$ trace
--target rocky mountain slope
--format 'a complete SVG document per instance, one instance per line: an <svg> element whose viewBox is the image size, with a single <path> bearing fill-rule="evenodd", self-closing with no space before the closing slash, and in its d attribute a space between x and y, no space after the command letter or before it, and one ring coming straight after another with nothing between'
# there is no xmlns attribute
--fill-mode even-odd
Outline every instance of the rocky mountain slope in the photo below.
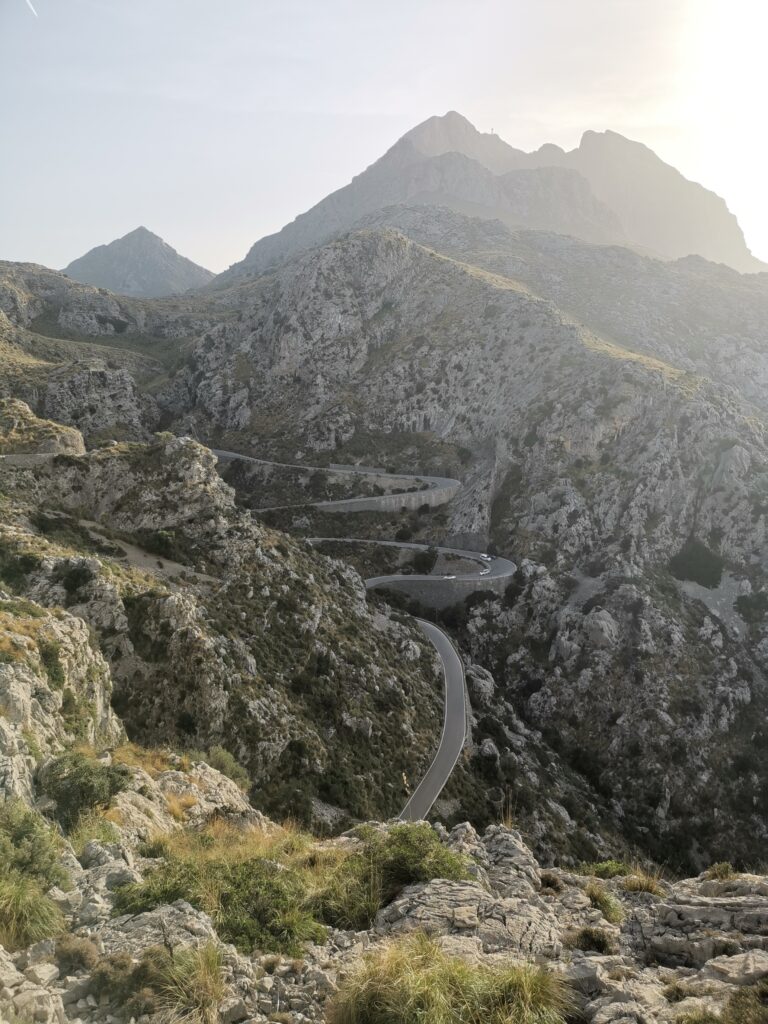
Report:
<svg viewBox="0 0 768 1024"><path fill-rule="evenodd" d="M646 863L611 860L580 864L576 847L556 853L563 866L543 869L517 828L495 823L479 833L470 825L366 824L324 840L267 818L258 807L300 812L308 797L316 826L338 828L339 809L311 794L341 797L355 814L388 803L395 774L436 729L432 667L409 628L385 608L366 608L353 571L265 528L234 508L230 491L212 471L211 454L191 440L162 436L151 445L116 445L87 453L15 400L2 404L0 611L0 1016L11 1022L103 1024L359 1022L384 1007L386 1020L407 1020L415 997L427 1017L462 1022L470 998L480 1020L564 1024L576 1014L589 1024L620 1020L666 1024L762 1024L768 964L765 930L768 878L715 863L696 878L665 877ZM473 668L469 685L476 714L492 713L511 746L503 761L529 757L535 741L526 727L502 719L490 675ZM522 562L518 595L508 595L506 615L514 616L534 592L539 616L557 597L545 569ZM584 621L586 638L611 638L611 614L596 605ZM552 808L549 833L569 832L569 816L552 789L536 798ZM486 739L477 755L492 786L500 755ZM491 643L489 632L473 630L488 607L476 602L464 641ZM289 683L285 673L308 653L310 661ZM529 794L538 781L531 761L524 770ZM613 595L627 601L626 584Z"/></svg>
<svg viewBox="0 0 768 1024"><path fill-rule="evenodd" d="M549 232L521 230L441 206L419 203L373 210L345 234L263 275L179 299L145 300L115 297L40 268L5 264L0 275L0 306L8 363L3 390L28 400L40 416L82 429L90 445L126 438L147 443L160 427L267 459L315 466L344 461L461 477L462 488L441 511L337 517L306 508L273 520L299 536L409 536L482 548L490 544L520 567L505 596L478 593L443 616L468 662L472 709L472 741L436 812L451 823L468 816L483 826L508 802L516 808L538 855L549 859L601 857L633 846L690 871L718 858L754 864L765 838L763 730L766 701L766 516L765 343L768 279L690 257L672 262ZM197 635L206 652L206 674L218 684L270 641L237 632L234 655L210 633L206 602L193 585L180 612L162 588L125 611L131 647L105 640L115 679L115 705L151 742L182 741L178 704L197 728L201 703L180 636ZM35 485L45 495L58 479L91 504L83 513L72 495L55 494L54 510L89 521L113 517L127 482L166 493L165 477L133 473L134 447L121 445L86 454L76 467L36 467ZM345 729L330 721L318 756L303 727L315 714L301 688L326 675L336 687L341 673L286 653L272 702L279 720L297 715L301 772L309 771L316 800L335 803L325 771L336 745L350 758ZM147 542L159 557L216 577L210 558L197 565L195 552L209 537L179 525L179 509L166 508L167 524L150 529L128 516L119 529L152 567ZM267 781L267 801L282 801L277 780L285 765L238 734L238 754ZM246 506L281 504L276 474L234 476ZM385 714L371 695L374 673L359 665L362 709L344 709L365 731ZM479 136L469 158L493 164L488 174L505 173L503 144ZM195 444L166 440L145 450L187 465ZM236 614L273 626L263 602L254 607L236 583ZM358 814L378 782L366 769L353 809ZM421 142L429 159L441 159L441 124ZM28 596L55 600L52 580L36 579ZM241 718L229 696L215 730ZM252 526L235 528L236 544L250 551ZM307 478L307 501L327 492L322 480ZM214 618L219 636L233 615L223 609ZM307 564L291 555L296 589ZM177 643L168 641L169 618L183 627ZM158 699L160 679L171 679L168 702ZM208 746L222 735L217 730L194 741ZM474 135L456 122L459 142Z"/></svg>
<svg viewBox="0 0 768 1024"><path fill-rule="evenodd" d="M230 283L239 276L259 274L349 229L359 218L390 205L406 203L448 207L457 212L501 221L509 226L553 231L593 242L628 244L668 259L694 254L750 272L766 269L748 250L739 225L720 197L687 179L644 146L614 133L586 132L579 148L569 153L550 144L529 155L510 146L493 134L482 134L456 111L432 118L408 132L381 159L276 234L257 241L245 258L217 279L218 284Z"/></svg>
<svg viewBox="0 0 768 1024"><path fill-rule="evenodd" d="M361 219L356 228L395 228L416 242L460 261L521 282L539 296L552 302L564 316L631 350L661 359L680 368L723 383L737 390L751 403L765 406L767 357L764 325L768 319L768 274L739 274L725 266L694 257L666 263L623 247L586 244L576 239L550 233L511 230L501 223L468 217L444 207L399 206L386 208Z"/></svg>
<svg viewBox="0 0 768 1024"><path fill-rule="evenodd" d="M414 627L366 606L363 584L352 569L264 528L234 507L233 494L215 473L213 455L193 441L166 436L151 445L118 444L82 455L34 454L6 455L2 464L4 519L0 541L0 581L20 599L19 612L9 597L8 614L35 618L25 602L66 611L64 618L89 627L99 658L107 660L114 691L112 702L135 740L203 749L223 744L245 764L262 803L309 820L317 814L366 816L397 811L404 800L404 778L418 778L428 762L441 719L440 691L433 650ZM28 663L39 670L40 645L30 653L11 639L5 672ZM47 424L34 420L26 409L26 435L41 433L40 452L50 451ZM23 420L25 407L15 402L4 418ZM17 738L18 756L25 762L35 753ZM16 623L6 623L13 638Z"/></svg>
<svg viewBox="0 0 768 1024"><path fill-rule="evenodd" d="M178 294L205 284L215 276L211 272L182 256L158 236L141 226L122 237L104 245L97 246L70 263L63 272L77 281L107 289L118 294L139 297L156 297Z"/></svg>
<svg viewBox="0 0 768 1024"><path fill-rule="evenodd" d="M493 540L502 555L532 562L505 602L474 603L459 620L473 658L492 673L498 689L487 714L488 776L502 790L516 772L505 700L608 800L621 809L623 833L660 856L662 847L687 864L726 846L748 861L756 856L767 827L759 795L766 769L759 723L766 703L764 478L768 467L764 416L732 390L654 354L654 337L642 334L647 352L619 344L576 324L519 280L438 254L386 228L355 233L293 262L279 273L225 294L220 301L237 302L241 317L207 336L175 384L175 399L185 378L184 410L193 409L206 429L246 449L311 457L315 449L342 452L350 439L431 432L473 451L473 471L449 512L448 535ZM725 823L736 816L745 822L736 839Z"/></svg>

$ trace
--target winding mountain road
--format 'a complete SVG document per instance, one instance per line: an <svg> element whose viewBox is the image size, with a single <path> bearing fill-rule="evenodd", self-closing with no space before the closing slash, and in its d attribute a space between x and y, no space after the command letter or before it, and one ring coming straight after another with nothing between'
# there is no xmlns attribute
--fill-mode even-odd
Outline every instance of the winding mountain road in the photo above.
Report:
<svg viewBox="0 0 768 1024"><path fill-rule="evenodd" d="M415 821L425 819L447 782L465 745L467 713L466 684L463 663L450 637L440 628L427 620L416 618L417 624L435 649L442 663L444 680L444 712L442 733L433 761L399 815L400 820ZM477 572L384 575L365 579L366 589L373 589L406 582L444 585L453 580L476 582L481 586L490 579L510 578L516 570L515 564L505 558L485 556L475 551L439 546L434 549L441 555L449 555L478 564ZM268 462L229 451L211 449L223 461L241 460L262 465L286 466L310 472L319 471L353 476L368 475L401 481L405 479L425 485L409 495L438 491L442 502L448 501L460 488L460 482L449 478L395 474L383 474L376 470L334 467L330 469ZM354 511L355 507L388 509L392 507L392 494L356 499L301 503L329 510L336 506L341 511ZM414 550L428 550L430 545L411 542L389 541L342 537L307 538L310 544L328 543L367 544ZM272 509L254 509L254 511L267 511Z"/></svg>
<svg viewBox="0 0 768 1024"><path fill-rule="evenodd" d="M443 665L444 683L444 716L442 733L436 754L429 768L400 813L399 818L405 821L417 821L425 819L448 780L465 744L467 711L465 675L463 663L448 635L433 623L417 618L416 622L436 649Z"/></svg>

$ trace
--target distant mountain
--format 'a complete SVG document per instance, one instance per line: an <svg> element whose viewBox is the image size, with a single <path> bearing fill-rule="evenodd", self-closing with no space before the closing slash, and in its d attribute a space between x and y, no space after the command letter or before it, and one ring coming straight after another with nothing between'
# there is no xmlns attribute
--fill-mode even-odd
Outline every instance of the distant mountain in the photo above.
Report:
<svg viewBox="0 0 768 1024"><path fill-rule="evenodd" d="M588 131L583 136L579 147L568 153L550 144L529 156L529 166L558 166L577 171L587 179L595 195L617 213L631 241L667 258L699 255L714 262L724 263L742 272L766 271L767 266L751 254L737 220L721 197L699 184L686 179L680 172L660 159L650 148L612 131L598 132Z"/></svg>
<svg viewBox="0 0 768 1024"><path fill-rule="evenodd" d="M182 256L161 238L143 227L139 227L124 236L106 245L97 246L68 265L63 272L80 282L106 288L115 293L139 297L158 297L181 293L208 283L214 276L211 272Z"/></svg>
<svg viewBox="0 0 768 1024"><path fill-rule="evenodd" d="M442 118L433 118L409 132L369 168L278 232L255 243L244 260L216 279L224 283L242 274L262 273L305 250L325 242L349 229L359 218L387 206L402 203L446 206L464 214L499 220L509 225L573 234L590 241L628 243L617 215L596 198L584 176L567 168L514 166L523 163L526 155L511 148L495 136L483 136L464 118L454 112Z"/></svg>
<svg viewBox="0 0 768 1024"><path fill-rule="evenodd" d="M720 197L686 178L644 146L612 132L586 132L579 148L568 153L550 144L531 154L510 146L494 134L480 133L464 116L452 111L441 117L432 117L408 132L374 164L277 233L257 241L245 258L216 280L225 284L244 274L260 274L307 249L323 243L350 229L360 218L394 204L445 206L460 213L501 221L508 226L552 231L592 242L628 245L667 259L696 254L744 272L767 269L749 251L737 221Z"/></svg>

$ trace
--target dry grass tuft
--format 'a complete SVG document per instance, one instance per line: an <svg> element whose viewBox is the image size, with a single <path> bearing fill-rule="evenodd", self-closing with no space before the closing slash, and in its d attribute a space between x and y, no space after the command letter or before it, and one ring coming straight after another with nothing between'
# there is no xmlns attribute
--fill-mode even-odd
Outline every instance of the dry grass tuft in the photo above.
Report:
<svg viewBox="0 0 768 1024"><path fill-rule="evenodd" d="M544 969L533 965L507 965L489 966L471 963L445 954L433 939L418 933L403 940L390 943L381 950L365 958L361 964L343 983L328 1016L330 1024L492 1024L563 1024L571 1003L562 982Z"/></svg>

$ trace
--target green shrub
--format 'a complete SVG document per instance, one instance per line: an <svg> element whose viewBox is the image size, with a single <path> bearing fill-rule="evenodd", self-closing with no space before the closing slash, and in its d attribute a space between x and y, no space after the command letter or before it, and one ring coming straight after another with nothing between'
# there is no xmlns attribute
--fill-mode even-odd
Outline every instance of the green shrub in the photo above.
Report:
<svg viewBox="0 0 768 1024"><path fill-rule="evenodd" d="M648 872L640 868L635 868L632 872L622 880L621 884L623 889L627 892L645 892L656 896L660 896L664 895L664 891L659 874Z"/></svg>
<svg viewBox="0 0 768 1024"><path fill-rule="evenodd" d="M259 830L237 831L221 822L202 832L188 833L143 845L142 852L166 859L139 883L122 888L116 895L116 913L138 913L182 898L211 915L222 938L248 953L256 946L262 950L298 954L304 941L321 939L325 933L324 925L349 928L368 928L379 909L410 883L435 878L462 879L468 877L465 859L443 846L434 830L427 824L401 824L383 832L364 825L358 831L362 844L355 850L316 847L309 835L288 828L266 834Z"/></svg>
<svg viewBox="0 0 768 1024"><path fill-rule="evenodd" d="M614 939L609 933L602 929L594 927L583 927L568 938L568 945L572 948L604 954L610 954L616 951Z"/></svg>
<svg viewBox="0 0 768 1024"><path fill-rule="evenodd" d="M63 930L64 920L61 911L45 893L37 880L13 870L0 878L0 945L13 952L43 939L56 936Z"/></svg>
<svg viewBox="0 0 768 1024"><path fill-rule="evenodd" d="M230 752L220 746L214 746L207 753L204 758L208 764L237 783L243 790L247 791L251 784L249 775L245 768L241 765Z"/></svg>
<svg viewBox="0 0 768 1024"><path fill-rule="evenodd" d="M510 1024L563 1024L570 1005L563 983L542 968L531 965L509 965L489 966L471 963L444 953L436 942L421 934L417 934L365 958L360 966L345 979L331 1006L328 1018L331 1024Z"/></svg>
<svg viewBox="0 0 768 1024"><path fill-rule="evenodd" d="M28 808L19 800L0 801L0 874L13 871L36 880L45 888L69 885L69 875L60 863L61 841L51 826L38 814Z"/></svg>
<svg viewBox="0 0 768 1024"><path fill-rule="evenodd" d="M565 887L561 878L554 872L545 870L541 872L540 878L542 889L547 889L553 892L561 892Z"/></svg>
<svg viewBox="0 0 768 1024"><path fill-rule="evenodd" d="M682 1014L678 1014L675 1018L675 1024L723 1024L724 1018L713 1011L705 1008L700 1008Z"/></svg>
<svg viewBox="0 0 768 1024"><path fill-rule="evenodd" d="M89 939L80 937L67 933L57 940L55 950L56 961L62 973L66 975L78 970L91 970L96 964L99 959L99 952L97 946Z"/></svg>
<svg viewBox="0 0 768 1024"><path fill-rule="evenodd" d="M65 682L65 674L59 656L60 648L60 644L54 642L38 641L38 650L50 684L57 689L62 689Z"/></svg>
<svg viewBox="0 0 768 1024"><path fill-rule="evenodd" d="M418 551L414 556L412 560L412 565L413 569L416 574L430 574L434 568L438 557L438 552L435 546L431 545L425 549Z"/></svg>
<svg viewBox="0 0 768 1024"><path fill-rule="evenodd" d="M579 874L593 876L602 879L610 879L630 874L633 868L626 862L610 859L599 862L588 862L580 864L576 870Z"/></svg>
<svg viewBox="0 0 768 1024"><path fill-rule="evenodd" d="M691 537L676 555L672 557L669 563L669 569L673 576L681 580L689 580L711 589L716 588L721 581L724 562L720 556L711 551L699 540Z"/></svg>
<svg viewBox="0 0 768 1024"><path fill-rule="evenodd" d="M737 610L746 622L753 624L758 624L763 622L768 612L768 591L759 591L759 592L747 595L741 595L737 597L735 602Z"/></svg>
<svg viewBox="0 0 768 1024"><path fill-rule="evenodd" d="M76 855L80 856L88 842L95 840L103 844L115 843L119 840L120 834L115 824L104 817L98 810L94 809L80 814L74 826L69 830L68 837Z"/></svg>
<svg viewBox="0 0 768 1024"><path fill-rule="evenodd" d="M114 795L125 789L131 777L130 771L124 765L109 765L79 752L65 754L46 765L41 775L41 785L44 793L56 802L55 816L66 830L74 828L81 814L97 807L106 807Z"/></svg>
<svg viewBox="0 0 768 1024"><path fill-rule="evenodd" d="M623 911L620 903L614 896L610 894L604 886L598 882L593 882L587 885L585 892L593 907L600 910L603 916L608 922L616 924L620 922L623 918Z"/></svg>
<svg viewBox="0 0 768 1024"><path fill-rule="evenodd" d="M222 939L235 945L244 952L250 953L253 949L298 954L302 943L309 940L322 941L326 932L304 907L305 890L300 875L265 858L255 858L234 863L226 860L201 860L173 857L146 876L143 882L122 887L116 894L115 913L139 913L182 898L210 914Z"/></svg>
<svg viewBox="0 0 768 1024"><path fill-rule="evenodd" d="M357 834L363 841L362 848L339 862L335 870L330 870L321 889L314 894L312 905L317 916L326 923L339 928L360 929L369 928L377 911L392 901L406 885L438 878L461 880L469 877L466 860L442 844L436 832L426 823L402 823L382 832L367 825L358 828Z"/></svg>
<svg viewBox="0 0 768 1024"><path fill-rule="evenodd" d="M217 1007L225 994L222 953L212 942L200 947L192 947L174 951L173 956L161 957L156 965L157 976L153 984L161 1014L172 1020L192 1024L215 1024L219 1019Z"/></svg>

